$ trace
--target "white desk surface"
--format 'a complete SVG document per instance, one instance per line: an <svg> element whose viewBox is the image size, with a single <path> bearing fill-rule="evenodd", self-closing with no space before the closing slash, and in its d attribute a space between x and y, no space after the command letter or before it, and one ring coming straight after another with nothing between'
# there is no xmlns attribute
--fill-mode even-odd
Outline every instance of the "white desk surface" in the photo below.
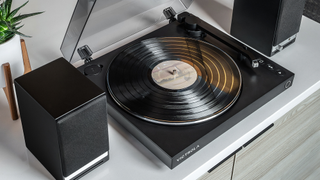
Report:
<svg viewBox="0 0 320 180"><path fill-rule="evenodd" d="M167 167L145 147L114 121L109 121L110 160L82 178L83 179L167 179L195 179L204 173L263 129L283 115L314 92L320 88L320 24L319 24L303 16L301 27L296 42L271 58L271 59L295 73L295 78L293 86L275 98L209 144L184 162L172 170ZM0 179L34 180L41 179L54 179L49 173L25 147L24 139L20 119L12 122L5 94L0 92ZM40 18L27 21L36 25L43 23L47 23L39 28L30 27L23 29L25 33L33 35L33 39L26 39L32 68L36 68L57 58L62 56L59 49L76 0L68 2L60 0L54 1L34 0L28 4L37 3L37 6L32 6L31 10L43 10L47 12ZM204 20L226 32L229 32L231 20L233 0L196 0L191 6L188 11L200 17ZM110 49L146 33L153 28L149 28L134 36L124 40ZM60 14L56 14L52 9L59 7L59 3L64 3L64 8L60 8ZM50 23L48 18L57 16Z"/></svg>

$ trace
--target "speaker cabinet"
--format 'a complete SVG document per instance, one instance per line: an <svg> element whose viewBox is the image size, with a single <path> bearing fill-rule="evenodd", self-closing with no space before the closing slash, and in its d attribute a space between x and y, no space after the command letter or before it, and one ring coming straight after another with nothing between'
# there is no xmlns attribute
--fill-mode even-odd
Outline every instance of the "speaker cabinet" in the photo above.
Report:
<svg viewBox="0 0 320 180"><path fill-rule="evenodd" d="M26 146L29 150L56 179L77 179L108 160L109 156L108 128L107 117L106 97L105 92L98 87L64 59L60 58L16 79L15 84L20 113Z"/></svg>
<svg viewBox="0 0 320 180"><path fill-rule="evenodd" d="M299 31L301 20L305 3L305 0L269 0L265 1L257 0L235 0L234 3L231 28L231 35L266 55L271 56L280 51L295 41L297 34Z"/></svg>

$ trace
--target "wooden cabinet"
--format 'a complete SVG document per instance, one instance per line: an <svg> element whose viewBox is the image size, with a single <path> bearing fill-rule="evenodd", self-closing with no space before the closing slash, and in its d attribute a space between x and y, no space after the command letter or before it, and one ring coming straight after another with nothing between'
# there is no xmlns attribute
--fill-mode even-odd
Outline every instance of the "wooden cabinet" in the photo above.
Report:
<svg viewBox="0 0 320 180"><path fill-rule="evenodd" d="M267 179L265 180L276 179L319 179L320 175L320 90L317 91L279 119L274 124L274 126L250 144L244 148L223 164L221 168L224 169L228 165L230 170L230 164L233 165L230 171L221 173L219 169L213 171L201 177L203 179L224 179L229 176L233 180Z"/></svg>
<svg viewBox="0 0 320 180"><path fill-rule="evenodd" d="M198 179L200 180L217 180L215 179L224 180L230 180L232 176L232 173L234 161L234 156L232 156L216 168L211 171L210 173L208 172L203 175Z"/></svg>

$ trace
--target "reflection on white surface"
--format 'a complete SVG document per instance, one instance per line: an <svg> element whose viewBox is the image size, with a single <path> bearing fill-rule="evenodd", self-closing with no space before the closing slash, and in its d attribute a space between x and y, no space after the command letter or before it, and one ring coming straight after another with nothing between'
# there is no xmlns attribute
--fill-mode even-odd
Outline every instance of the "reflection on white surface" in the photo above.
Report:
<svg viewBox="0 0 320 180"><path fill-rule="evenodd" d="M0 91L0 115L1 113L0 123L0 174L9 177L17 173L25 172L30 167L29 165L26 147L24 145L24 141L23 134L21 130L21 124L20 120L13 121L11 118L8 104L7 104L4 93ZM13 168L12 164L16 165Z"/></svg>
<svg viewBox="0 0 320 180"><path fill-rule="evenodd" d="M84 171L100 161L104 158L108 156L109 154L108 150L107 152L104 153L90 162L84 166L81 167L81 168L74 172L70 175L66 177L65 176L65 180L70 180L84 172L86 172Z"/></svg>
<svg viewBox="0 0 320 180"><path fill-rule="evenodd" d="M2 90L0 90L0 179L21 180L23 176L25 179L30 179L34 180L41 179L54 179L34 156L28 150L25 145L24 137L20 118L14 121L11 118L10 112L6 97Z"/></svg>

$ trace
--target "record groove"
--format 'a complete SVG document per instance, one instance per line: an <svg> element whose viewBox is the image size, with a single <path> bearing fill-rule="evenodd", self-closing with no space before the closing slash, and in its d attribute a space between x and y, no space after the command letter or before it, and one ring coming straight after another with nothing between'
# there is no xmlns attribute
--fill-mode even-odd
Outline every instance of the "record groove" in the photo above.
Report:
<svg viewBox="0 0 320 180"><path fill-rule="evenodd" d="M142 119L150 122L171 125L181 125L192 124L210 120L226 111L237 99L240 93L242 81L240 72L237 66L230 56L218 48L208 43L190 38L172 37L167 37L163 38L154 38L145 40L130 47L118 54L112 62L107 73L107 88L112 97L119 106L131 114Z"/></svg>

